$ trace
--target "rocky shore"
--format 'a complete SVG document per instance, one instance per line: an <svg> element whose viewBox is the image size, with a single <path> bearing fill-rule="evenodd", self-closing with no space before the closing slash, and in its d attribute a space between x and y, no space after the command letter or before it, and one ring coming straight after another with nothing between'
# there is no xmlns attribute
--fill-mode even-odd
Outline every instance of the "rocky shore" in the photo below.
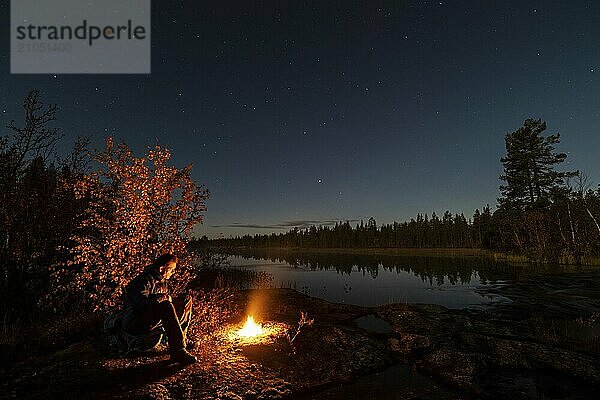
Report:
<svg viewBox="0 0 600 400"><path fill-rule="evenodd" d="M126 359L106 356L105 345L101 337L80 342L47 356L22 361L3 370L2 398L191 399L349 398L346 388L355 388L352 393L361 398L361 383L384 378L395 382L378 389L391 398L554 398L575 399L598 398L600 385L600 362L596 337L560 342L557 334L546 328L548 321L533 319L506 319L505 314L483 311L450 310L440 306L428 305L393 304L372 308L330 303L287 289L264 289L238 292L234 301L238 311L222 332L234 329L251 308L257 320L286 327L293 332L302 311L315 320L313 326L303 327L291 346L284 334L261 342L246 344L229 340L217 331L195 349L202 362L183 368L169 364L166 353L145 354ZM402 379L389 378L392 371L402 371Z"/></svg>

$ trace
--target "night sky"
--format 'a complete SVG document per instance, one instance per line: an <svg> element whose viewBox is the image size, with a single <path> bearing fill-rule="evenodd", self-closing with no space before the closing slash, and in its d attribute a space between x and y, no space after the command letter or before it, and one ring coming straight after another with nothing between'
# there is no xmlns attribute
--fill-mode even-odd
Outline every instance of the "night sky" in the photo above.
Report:
<svg viewBox="0 0 600 400"><path fill-rule="evenodd" d="M194 162L194 177L212 192L205 221L196 233L211 236L282 231L294 226L375 217L379 223L410 219L417 213L463 212L470 217L476 207L496 204L505 134L518 128L527 117L543 118L548 124L548 133L558 132L563 136L559 150L569 153L567 168L587 171L595 184L600 178L600 1L327 1L250 4L256 2L153 1L152 26L152 75L9 75L9 1L0 2L3 50L0 54L0 125L23 118L20 103L29 89L40 89L44 101L61 106L58 124L65 135L64 146L69 148L76 135L88 135L96 148L108 134L125 141L139 153L158 142L170 146L177 166Z"/></svg>

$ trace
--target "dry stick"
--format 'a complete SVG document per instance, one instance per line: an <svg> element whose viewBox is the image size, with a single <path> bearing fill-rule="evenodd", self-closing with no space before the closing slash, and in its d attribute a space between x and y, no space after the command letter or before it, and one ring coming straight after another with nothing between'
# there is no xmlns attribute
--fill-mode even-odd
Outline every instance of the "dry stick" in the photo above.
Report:
<svg viewBox="0 0 600 400"><path fill-rule="evenodd" d="M309 319L306 313L302 311L301 312L301 316L295 333L291 338L289 332L286 332L286 335L291 348L293 353L296 354L295 348L293 344L294 340L296 339L300 332L303 326L310 326L314 323L314 319Z"/></svg>

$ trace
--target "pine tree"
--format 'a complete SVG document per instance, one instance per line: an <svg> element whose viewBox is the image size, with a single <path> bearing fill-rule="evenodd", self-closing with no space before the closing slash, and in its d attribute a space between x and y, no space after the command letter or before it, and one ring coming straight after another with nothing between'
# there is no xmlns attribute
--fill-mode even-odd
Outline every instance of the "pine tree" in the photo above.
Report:
<svg viewBox="0 0 600 400"><path fill-rule="evenodd" d="M564 178L576 174L572 172L559 172L554 168L566 160L566 153L556 153L554 146L560 142L560 134L553 134L546 136L542 135L546 128L546 123L541 120L527 119L521 128L505 135L506 149L506 156L501 158L505 173L499 178L507 183L500 186L502 197L498 199L501 206L511 206L518 209L523 209L534 204L548 199L552 190L562 186Z"/></svg>

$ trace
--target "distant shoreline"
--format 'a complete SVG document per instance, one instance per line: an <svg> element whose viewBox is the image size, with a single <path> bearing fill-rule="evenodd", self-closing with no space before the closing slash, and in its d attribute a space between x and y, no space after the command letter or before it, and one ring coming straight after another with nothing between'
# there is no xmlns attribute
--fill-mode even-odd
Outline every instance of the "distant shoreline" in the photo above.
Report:
<svg viewBox="0 0 600 400"><path fill-rule="evenodd" d="M290 247L233 247L227 249L227 253L236 253L236 250L241 252L248 251L280 252L295 253L322 254L345 254L368 255L399 256L428 257L469 258L485 258L496 261L504 261L513 264L530 264L534 263L525 256L490 251L490 250L474 248L312 248ZM584 266L600 266L600 258L596 257L582 257L579 265ZM577 263L572 259L563 258L554 263L542 263L544 264L577 265Z"/></svg>
<svg viewBox="0 0 600 400"><path fill-rule="evenodd" d="M246 247L242 249L295 252L333 254L359 254L378 255L401 256L430 256L453 257L493 257L492 253L484 249L468 248L311 248L289 247Z"/></svg>

